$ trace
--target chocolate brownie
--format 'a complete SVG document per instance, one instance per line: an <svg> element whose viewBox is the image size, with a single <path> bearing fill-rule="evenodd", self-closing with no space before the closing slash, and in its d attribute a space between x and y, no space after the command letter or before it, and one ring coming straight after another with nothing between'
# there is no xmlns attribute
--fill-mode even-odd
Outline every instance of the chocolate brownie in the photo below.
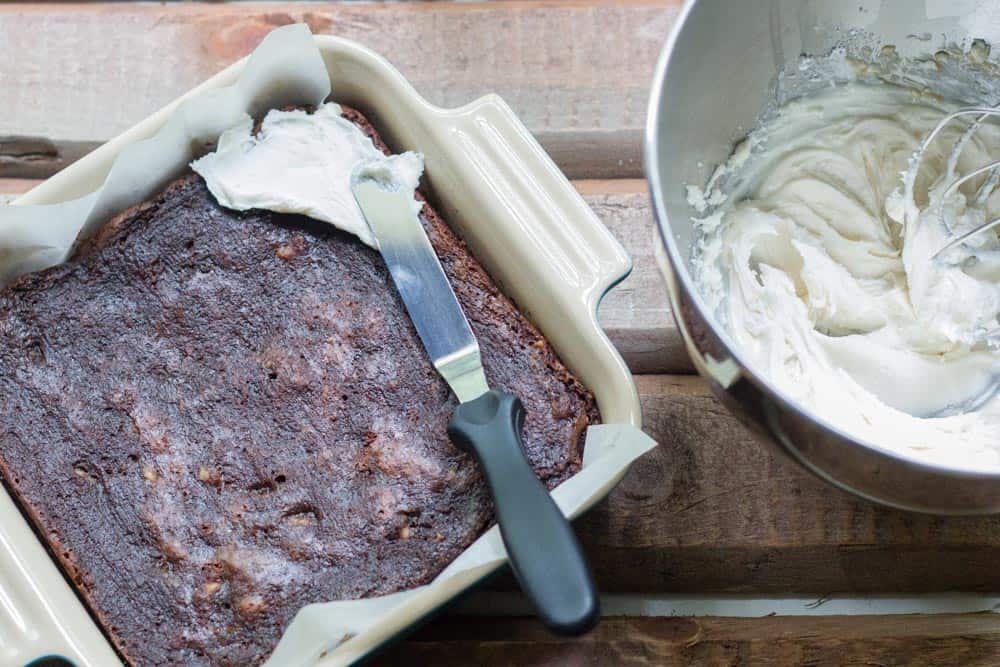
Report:
<svg viewBox="0 0 1000 667"><path fill-rule="evenodd" d="M170 185L161 195L115 218L68 264L24 277L0 293L0 471L23 509L123 658L131 664L249 665L264 661L297 611L309 603L381 595L427 583L492 523L491 501L475 462L451 444L445 429L457 401L432 367L378 253L338 230L302 217L259 211L240 213L218 207L198 176L187 175ZM528 411L523 441L534 469L550 488L579 470L585 427L598 419L593 397L560 362L542 335L498 289L461 241L427 204L421 218L478 338L489 382L521 397ZM366 120L350 109L345 114L383 146Z"/></svg>

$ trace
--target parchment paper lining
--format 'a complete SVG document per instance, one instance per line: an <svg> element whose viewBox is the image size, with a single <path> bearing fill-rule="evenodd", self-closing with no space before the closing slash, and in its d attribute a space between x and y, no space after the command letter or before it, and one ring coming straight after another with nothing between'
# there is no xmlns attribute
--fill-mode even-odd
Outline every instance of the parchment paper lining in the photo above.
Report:
<svg viewBox="0 0 1000 667"><path fill-rule="evenodd" d="M247 114L258 116L274 107L322 103L331 93L328 72L307 26L295 25L274 30L256 49L234 85L205 92L181 104L153 137L127 146L113 162L103 183L91 193L54 205L0 206L0 284L7 284L23 274L58 265L68 259L76 246L116 213L152 197L216 142L219 135ZM498 528L494 527L472 544L429 585L378 598L313 604L299 610L267 665L311 665L322 657L323 664L342 664L357 658L399 633L423 615L430 613L507 561ZM631 424L610 424L591 427L587 432L582 470L553 491L553 497L566 516L576 517L607 494L616 478L633 461L656 444Z"/></svg>
<svg viewBox="0 0 1000 667"><path fill-rule="evenodd" d="M6 284L20 275L60 264L70 256L77 241L85 239L114 214L150 198L181 173L193 159L207 151L223 131L237 124L244 115L259 116L268 109L289 105L320 104L330 93L330 80L321 56L306 25L293 25L274 31L258 46L236 83L229 87L206 91L182 104L153 137L130 145L118 155L103 183L93 192L57 205L0 206L0 284Z"/></svg>

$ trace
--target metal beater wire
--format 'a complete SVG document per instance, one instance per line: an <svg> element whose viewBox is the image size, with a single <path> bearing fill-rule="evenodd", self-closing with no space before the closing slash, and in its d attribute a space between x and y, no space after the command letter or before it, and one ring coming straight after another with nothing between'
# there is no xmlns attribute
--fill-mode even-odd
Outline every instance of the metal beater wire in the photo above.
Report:
<svg viewBox="0 0 1000 667"><path fill-rule="evenodd" d="M945 116L923 140L917 151L914 174L919 173L919 168L929 146L946 126L959 117L970 115L980 116L971 124L957 144L948 163L948 176L952 175L958 160L958 155L983 121L992 116L1000 116L1000 108L992 107L965 107ZM938 216L942 223L950 230L944 218L944 201L962 185L972 179L985 173L992 172L1000 166L1000 161L995 161L957 179L946 188L938 204ZM963 243L971 237L1000 225L1000 217L986 222L951 239L931 256L934 261L945 252ZM986 193L982 188L977 193L977 198L985 197ZM987 182L994 181L988 178Z"/></svg>

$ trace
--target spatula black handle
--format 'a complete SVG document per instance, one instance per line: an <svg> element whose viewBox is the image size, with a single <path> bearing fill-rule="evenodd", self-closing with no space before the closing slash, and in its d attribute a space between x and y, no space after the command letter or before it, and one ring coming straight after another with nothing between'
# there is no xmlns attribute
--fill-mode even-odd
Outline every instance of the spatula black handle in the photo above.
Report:
<svg viewBox="0 0 1000 667"><path fill-rule="evenodd" d="M498 390L491 390L479 398L462 404L456 409L449 426L449 434L456 445L473 453L478 460L491 490L499 526L516 577L544 623L554 632L566 635L582 634L594 626L599 616L599 604L593 579L572 528L532 470L525 456L521 438L525 415L524 407L518 398Z"/></svg>

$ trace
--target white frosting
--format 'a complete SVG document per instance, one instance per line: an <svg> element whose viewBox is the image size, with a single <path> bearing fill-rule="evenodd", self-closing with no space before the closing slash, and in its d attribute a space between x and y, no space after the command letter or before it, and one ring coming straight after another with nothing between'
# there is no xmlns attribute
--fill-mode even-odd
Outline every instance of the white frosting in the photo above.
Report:
<svg viewBox="0 0 1000 667"><path fill-rule="evenodd" d="M945 417L968 408L1000 375L997 316L1000 311L1000 271L996 269L997 236L990 232L975 240L975 255L959 248L935 262L930 258L955 232L1000 213L1000 194L977 200L972 187L944 201L947 230L936 210L948 181L950 150L964 133L958 122L938 139L917 174L909 170L910 159L922 139L945 114L958 106L920 97L914 91L887 85L850 83L788 103L758 129L718 171L705 192L694 190L689 200L700 212L724 198L714 186L720 175L738 173L744 188L706 218L695 219L701 236L694 257L696 280L754 369L821 418L872 444L944 462L984 465L1000 464L1000 399L991 400L975 411ZM1000 128L984 125L961 153L953 172L964 174L1000 155Z"/></svg>
<svg viewBox="0 0 1000 667"><path fill-rule="evenodd" d="M221 205L236 210L264 209L279 212L302 214L333 225L356 236L367 245L377 248L377 243L351 191L351 181L356 171L364 171L383 181L391 181L412 191L416 188L423 169L422 154L410 152L387 158L357 126L342 117L340 105L329 102L310 114L300 110L286 111L273 110L266 115L257 136L252 135L253 121L248 115L240 124L221 134L216 150L191 164L192 168L204 178L209 189ZM418 212L421 205L415 201L415 208Z"/></svg>

